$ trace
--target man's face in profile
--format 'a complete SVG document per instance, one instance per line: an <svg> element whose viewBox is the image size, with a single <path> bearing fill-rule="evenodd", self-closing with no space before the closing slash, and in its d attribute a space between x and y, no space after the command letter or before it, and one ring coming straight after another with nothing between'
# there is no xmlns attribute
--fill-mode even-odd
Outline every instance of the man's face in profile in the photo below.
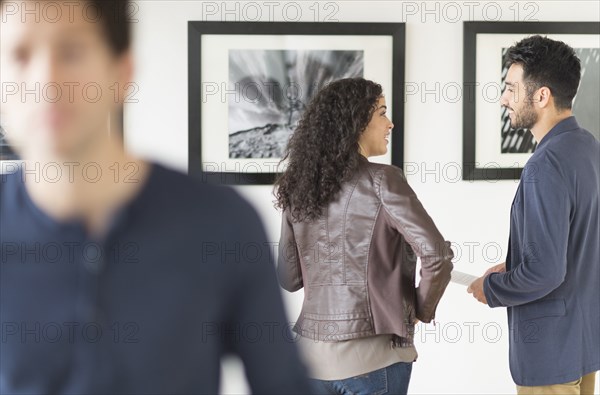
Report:
<svg viewBox="0 0 600 395"><path fill-rule="evenodd" d="M32 1L2 1L0 8L0 80L2 87L1 118L11 144L15 146L24 159L65 158L75 158L82 152L93 147L94 143L107 136L109 113L116 109L128 77L125 56L117 57L111 49L96 8L86 1L74 2Z"/></svg>
<svg viewBox="0 0 600 395"><path fill-rule="evenodd" d="M511 127L515 129L520 128L530 129L538 122L538 115L535 110L532 99L529 94L526 88L526 83L523 78L523 67L517 63L511 65L507 73L506 80L506 88L501 97L501 105L507 108L510 121Z"/></svg>

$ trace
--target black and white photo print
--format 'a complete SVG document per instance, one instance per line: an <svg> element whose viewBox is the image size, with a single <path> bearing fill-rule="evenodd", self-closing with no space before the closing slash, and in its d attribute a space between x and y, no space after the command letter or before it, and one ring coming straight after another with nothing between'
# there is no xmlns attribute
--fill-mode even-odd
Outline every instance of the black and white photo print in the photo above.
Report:
<svg viewBox="0 0 600 395"><path fill-rule="evenodd" d="M0 123L0 160L15 160L16 156L14 152L11 148L9 144L9 143L5 137L5 132Z"/></svg>
<svg viewBox="0 0 600 395"><path fill-rule="evenodd" d="M328 83L338 79L356 77L362 77L364 72L363 51L359 50L238 50L230 49L229 54L229 90L227 95L228 105L229 158L282 158L286 145L305 109L318 90Z"/></svg>

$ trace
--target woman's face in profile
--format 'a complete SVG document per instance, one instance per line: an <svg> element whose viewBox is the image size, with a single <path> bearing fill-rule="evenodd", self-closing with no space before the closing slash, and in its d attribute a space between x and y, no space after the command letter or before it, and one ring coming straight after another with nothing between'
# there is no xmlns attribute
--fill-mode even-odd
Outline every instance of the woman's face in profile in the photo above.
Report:
<svg viewBox="0 0 600 395"><path fill-rule="evenodd" d="M387 146L389 142L389 136L394 125L387 116L387 108L385 99L382 95L377 102L376 108L368 125L359 138L359 143L362 150L362 154L367 157L373 156L384 155L387 151Z"/></svg>

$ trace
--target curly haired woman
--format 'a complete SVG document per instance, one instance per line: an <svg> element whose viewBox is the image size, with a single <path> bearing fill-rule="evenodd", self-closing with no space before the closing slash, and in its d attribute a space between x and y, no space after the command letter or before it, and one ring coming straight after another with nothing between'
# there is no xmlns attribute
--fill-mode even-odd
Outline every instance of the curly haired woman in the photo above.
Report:
<svg viewBox="0 0 600 395"><path fill-rule="evenodd" d="M393 124L386 115L386 102L379 84L359 77L332 82L322 89L311 102L289 142L284 159L288 161L287 169L276 182L276 204L283 212L278 264L278 275L281 286L292 293L304 287L304 303L293 331L299 334L298 343L308 364L317 393L344 394L399 394L407 392L413 362L418 357L412 340L416 321L430 322L450 278L452 253L449 242L444 239L397 167L369 162L367 157L385 154ZM421 282L415 287L416 257L421 259Z"/></svg>

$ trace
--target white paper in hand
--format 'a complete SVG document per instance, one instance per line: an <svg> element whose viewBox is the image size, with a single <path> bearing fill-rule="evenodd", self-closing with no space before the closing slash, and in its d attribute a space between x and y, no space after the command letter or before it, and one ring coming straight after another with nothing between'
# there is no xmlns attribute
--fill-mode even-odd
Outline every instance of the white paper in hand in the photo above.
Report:
<svg viewBox="0 0 600 395"><path fill-rule="evenodd" d="M455 270L454 269L451 273L451 280L452 282L466 286L468 286L479 277L473 275Z"/></svg>

